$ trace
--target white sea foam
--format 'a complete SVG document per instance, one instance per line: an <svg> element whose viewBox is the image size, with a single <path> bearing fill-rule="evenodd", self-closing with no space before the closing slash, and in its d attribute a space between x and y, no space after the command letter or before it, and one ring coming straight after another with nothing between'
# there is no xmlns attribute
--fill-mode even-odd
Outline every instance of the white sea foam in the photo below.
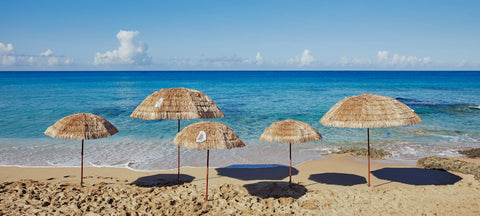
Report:
<svg viewBox="0 0 480 216"><path fill-rule="evenodd" d="M470 108L479 109L480 109L480 105L473 105L469 106Z"/></svg>
<svg viewBox="0 0 480 216"><path fill-rule="evenodd" d="M177 155L176 146L172 144L172 139L157 140L115 139L102 139L102 140L86 142L85 146L84 161L85 166L102 167L125 167L135 170L165 170L177 168ZM75 144L68 141L54 141L56 144L49 143L50 139L34 139L27 142L47 142L36 147L12 148L6 148L0 147L0 165L44 166L63 167L76 167L80 165L80 144ZM247 146L243 148L237 148L229 150L214 150L210 152L210 163L212 167L223 167L235 164L275 164L288 165L288 145L280 144L266 144L252 143L247 141ZM183 148L181 148L181 167L202 167L206 166L206 152ZM297 165L306 161L318 159L323 151L311 149L313 144L307 144L299 146L294 145L293 150L293 164Z"/></svg>
<svg viewBox="0 0 480 216"><path fill-rule="evenodd" d="M166 170L175 169L177 165L177 155L176 146L172 143L172 139L150 139L146 140L136 139L103 139L85 142L84 165L98 167L124 167L134 170L150 171L155 170ZM15 145L5 145L6 139L0 139L0 165L7 166L76 167L80 166L80 144L75 141L68 141L48 139L31 139L7 140L16 143ZM245 140L247 147L228 150L214 150L210 152L210 163L212 167L224 167L236 164L271 164L288 165L288 145L279 143L265 143L254 140ZM414 143L405 141L376 140L371 147L385 149L393 154L386 159L395 160L415 160L429 156L459 156L458 151L463 146L476 146L480 144L462 144L445 142L432 145L428 143ZM307 161L321 159L322 155L326 155L338 151L340 146L334 143L320 142L311 142L292 145L293 166L298 165ZM181 148L181 167L206 167L206 152L189 149ZM359 142L359 147L365 147L364 143ZM22 142L26 145L16 145Z"/></svg>

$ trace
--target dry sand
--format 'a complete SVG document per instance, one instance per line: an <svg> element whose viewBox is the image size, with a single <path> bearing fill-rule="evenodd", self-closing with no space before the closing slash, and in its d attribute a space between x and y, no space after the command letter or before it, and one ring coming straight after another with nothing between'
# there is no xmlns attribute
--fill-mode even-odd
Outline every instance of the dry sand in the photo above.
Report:
<svg viewBox="0 0 480 216"><path fill-rule="evenodd" d="M365 160L339 155L331 155L321 160L307 162L294 168L293 173L294 188L288 188L288 167L266 168L211 168L209 175L209 201L204 201L205 191L205 168L182 168L182 179L187 182L181 185L176 185L176 170L153 172L138 172L123 168L85 168L85 187L79 187L79 168L38 168L0 167L0 215L97 215L201 215L278 215L292 214L305 215L480 215L480 183L470 175L433 170L426 170L403 164L397 164L379 160L372 161L371 187L367 187L366 180L367 165Z"/></svg>

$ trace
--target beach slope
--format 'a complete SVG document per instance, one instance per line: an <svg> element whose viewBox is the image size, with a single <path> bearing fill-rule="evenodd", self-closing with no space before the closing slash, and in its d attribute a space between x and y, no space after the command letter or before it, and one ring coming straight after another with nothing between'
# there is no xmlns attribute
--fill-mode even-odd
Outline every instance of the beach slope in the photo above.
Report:
<svg viewBox="0 0 480 216"><path fill-rule="evenodd" d="M408 165L376 160L372 164L372 187L366 186L366 164L364 160L340 155L331 155L321 160L307 162L296 167L293 171L293 188L288 187L288 168L280 166L263 166L210 168L209 201L204 201L205 189L205 168L182 168L184 184L176 185L176 170L152 172L142 172L121 168L103 168L87 167L85 171L85 187L79 187L79 168L40 168L0 167L0 215L16 215L39 214L55 215L96 213L100 214L195 215L205 214L212 215L261 215L284 214L315 215L422 215L480 215L480 182L474 179L472 175L436 170L427 170Z"/></svg>

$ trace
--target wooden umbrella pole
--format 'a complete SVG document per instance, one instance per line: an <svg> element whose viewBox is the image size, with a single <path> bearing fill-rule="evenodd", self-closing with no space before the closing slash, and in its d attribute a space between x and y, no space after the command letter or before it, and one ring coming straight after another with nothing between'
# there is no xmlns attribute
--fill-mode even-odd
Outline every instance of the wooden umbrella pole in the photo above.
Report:
<svg viewBox="0 0 480 216"><path fill-rule="evenodd" d="M84 148L84 141L82 138L82 143L81 158L81 186L83 186L83 164Z"/></svg>
<svg viewBox="0 0 480 216"><path fill-rule="evenodd" d="M290 178L289 182L289 186L292 187L292 175L291 177L292 173L292 158L291 154L292 156L291 151L291 143L289 143L289 151L290 149L289 153L290 152L289 156L290 162L289 174Z"/></svg>
<svg viewBox="0 0 480 216"><path fill-rule="evenodd" d="M206 178L206 190L205 201L208 201L208 180L209 174L208 176L209 172L209 151L207 148L207 163Z"/></svg>
<svg viewBox="0 0 480 216"><path fill-rule="evenodd" d="M367 155L368 159L368 187L370 187L370 152L369 137L369 128L367 128L367 151L368 157Z"/></svg>
<svg viewBox="0 0 480 216"><path fill-rule="evenodd" d="M178 170L177 181L179 184L181 180L180 179L180 145L178 145L177 148L177 164ZM180 119L178 119L178 132L180 132Z"/></svg>

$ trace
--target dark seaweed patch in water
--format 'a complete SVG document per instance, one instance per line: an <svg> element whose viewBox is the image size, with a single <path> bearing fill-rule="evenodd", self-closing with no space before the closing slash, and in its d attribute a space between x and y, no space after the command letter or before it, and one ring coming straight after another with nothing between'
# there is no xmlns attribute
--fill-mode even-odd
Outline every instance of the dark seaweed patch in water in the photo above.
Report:
<svg viewBox="0 0 480 216"><path fill-rule="evenodd" d="M309 89L305 89L304 91L309 92L324 92L328 90L324 89L318 89L313 88Z"/></svg>
<svg viewBox="0 0 480 216"><path fill-rule="evenodd" d="M438 113L457 114L471 114L480 113L480 109L478 105L466 104L450 104L442 103L426 102L418 100L412 99L400 98L396 98L401 102L412 108L418 113L430 113L434 112Z"/></svg>
<svg viewBox="0 0 480 216"><path fill-rule="evenodd" d="M101 116L105 118L109 118L116 117L122 115L130 115L126 109L123 109L115 107L104 107L102 108L96 108L91 111L93 114Z"/></svg>
<svg viewBox="0 0 480 216"><path fill-rule="evenodd" d="M411 104L409 105L420 103L425 103L419 100L414 99L402 98L395 98L398 100L403 103L407 104L407 105Z"/></svg>
<svg viewBox="0 0 480 216"><path fill-rule="evenodd" d="M243 104L238 104L240 105L227 106L220 108L221 110L225 115L230 114L241 114L246 113L246 111L238 108L241 106L246 106Z"/></svg>
<svg viewBox="0 0 480 216"><path fill-rule="evenodd" d="M422 87L425 89L435 90L450 91L456 91L461 90L460 88L448 87Z"/></svg>

